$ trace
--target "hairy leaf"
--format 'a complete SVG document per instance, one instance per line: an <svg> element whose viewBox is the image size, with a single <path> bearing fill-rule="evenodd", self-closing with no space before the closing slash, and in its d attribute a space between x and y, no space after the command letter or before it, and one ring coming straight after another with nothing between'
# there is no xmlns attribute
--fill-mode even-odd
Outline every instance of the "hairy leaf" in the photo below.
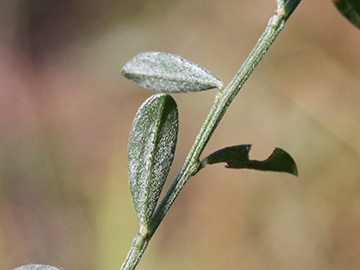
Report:
<svg viewBox="0 0 360 270"><path fill-rule="evenodd" d="M171 166L173 159L177 140L178 126L178 115L177 106L174 100L170 95L164 94L158 94L150 97L143 103L136 114L135 118L132 125L128 146L129 180L132 197L135 210L138 220L141 225L147 225L151 218Z"/></svg>
<svg viewBox="0 0 360 270"><path fill-rule="evenodd" d="M334 0L333 2L335 6L341 14L342 14L354 25L359 28L360 28L360 1L358 0Z"/></svg>
<svg viewBox="0 0 360 270"><path fill-rule="evenodd" d="M226 162L228 168L242 169L243 168L267 171L287 172L296 176L298 175L297 167L292 157L288 153L283 150L279 148L275 148L272 154L266 159L262 161L254 160L249 160L249 153L252 145L238 145L224 148L213 153L208 156L201 161L201 167L211 164Z"/></svg>
<svg viewBox="0 0 360 270"><path fill-rule="evenodd" d="M141 53L132 58L122 69L122 74L128 79L141 86L149 89L167 93L193 92L215 88L219 88L224 84L207 70L191 62L186 60L179 56L167 53L159 52L144 52L146 53Z"/></svg>
<svg viewBox="0 0 360 270"><path fill-rule="evenodd" d="M52 266L36 264L30 264L28 265L23 266L13 269L16 270L61 270L57 268Z"/></svg>

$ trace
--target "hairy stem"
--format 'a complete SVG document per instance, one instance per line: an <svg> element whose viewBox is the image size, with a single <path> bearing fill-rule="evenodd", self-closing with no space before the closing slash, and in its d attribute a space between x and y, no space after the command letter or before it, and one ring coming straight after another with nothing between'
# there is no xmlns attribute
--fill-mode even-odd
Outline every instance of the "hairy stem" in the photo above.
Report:
<svg viewBox="0 0 360 270"><path fill-rule="evenodd" d="M146 248L149 241L171 206L186 183L188 179L198 171L200 163L199 158L212 135L230 104L233 100L273 42L279 33L283 28L286 21L292 12L287 9L287 5L291 4L291 8L295 9L297 5L301 0L277 0L277 9L274 16L271 17L265 30L253 49L243 64L230 83L224 88L219 89L212 107L187 157L181 169L175 178L156 210L149 224L145 234L139 233L134 239L133 243L123 264L120 270L130 270L135 268Z"/></svg>

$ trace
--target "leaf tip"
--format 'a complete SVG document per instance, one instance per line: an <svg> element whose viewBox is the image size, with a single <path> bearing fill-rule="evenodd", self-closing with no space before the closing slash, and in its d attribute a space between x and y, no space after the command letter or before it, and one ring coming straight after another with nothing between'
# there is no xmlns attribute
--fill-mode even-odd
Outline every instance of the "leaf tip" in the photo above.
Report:
<svg viewBox="0 0 360 270"><path fill-rule="evenodd" d="M276 147L273 152L269 157L267 160L271 163L270 167L275 166L272 168L276 171L282 172L286 172L298 177L298 171L297 166L295 161L289 153L284 150L280 148Z"/></svg>

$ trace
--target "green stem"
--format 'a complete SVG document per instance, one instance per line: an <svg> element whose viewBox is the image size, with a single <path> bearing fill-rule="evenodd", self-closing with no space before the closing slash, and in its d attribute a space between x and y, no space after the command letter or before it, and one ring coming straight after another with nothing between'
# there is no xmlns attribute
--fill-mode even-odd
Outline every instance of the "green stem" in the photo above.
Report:
<svg viewBox="0 0 360 270"><path fill-rule="evenodd" d="M150 238L149 238L147 233L141 233L141 228L140 231L134 238L130 249L121 268L122 269L134 269L138 263L141 258L141 256L144 252L149 242Z"/></svg>
<svg viewBox="0 0 360 270"><path fill-rule="evenodd" d="M175 178L156 210L149 224L145 234L139 233L134 239L133 243L123 264L120 270L130 270L135 268L146 248L149 241L171 206L189 178L196 173L200 168L199 158L212 135L230 104L249 77L282 29L286 20L291 14L286 8L289 3L297 2L296 6L292 5L293 10L301 0L287 0L286 2L282 0L277 0L278 6L274 16L270 18L269 22L265 30L246 60L243 64L230 83L224 88L219 89L212 107L187 157L181 169Z"/></svg>

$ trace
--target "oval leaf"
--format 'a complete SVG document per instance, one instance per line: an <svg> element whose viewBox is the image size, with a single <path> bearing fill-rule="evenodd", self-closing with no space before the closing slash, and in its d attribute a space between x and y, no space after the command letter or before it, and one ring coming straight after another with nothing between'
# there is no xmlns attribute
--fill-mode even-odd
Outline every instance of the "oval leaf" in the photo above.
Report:
<svg viewBox="0 0 360 270"><path fill-rule="evenodd" d="M176 103L170 95L164 94L158 94L150 97L143 103L136 114L131 130L128 146L129 180L132 197L135 210L138 220L141 225L147 225L153 213L173 160L177 140L178 126L178 113Z"/></svg>
<svg viewBox="0 0 360 270"><path fill-rule="evenodd" d="M13 269L16 270L61 270L57 268L52 266L37 264L30 264L28 265L23 266Z"/></svg>
<svg viewBox="0 0 360 270"><path fill-rule="evenodd" d="M144 52L146 53L141 53L132 58L122 69L122 74L127 78L142 87L157 91L168 93L193 92L215 88L219 88L224 84L207 70L201 67L196 64L186 60L179 56L167 53L157 52Z"/></svg>
<svg viewBox="0 0 360 270"><path fill-rule="evenodd" d="M298 175L297 167L292 157L288 153L283 150L279 148L275 148L273 152L267 159L262 161L254 160L249 160L249 153L252 145L238 145L235 146L224 148L213 153L208 156L201 161L201 168L205 167L208 164L213 164L217 163L226 162L227 164L227 168L233 168L240 169L244 168L251 169L266 171L270 171L285 172L292 174L296 176Z"/></svg>
<svg viewBox="0 0 360 270"><path fill-rule="evenodd" d="M354 25L359 28L360 28L360 1L358 0L334 0L333 2L335 6L341 14L342 14Z"/></svg>

